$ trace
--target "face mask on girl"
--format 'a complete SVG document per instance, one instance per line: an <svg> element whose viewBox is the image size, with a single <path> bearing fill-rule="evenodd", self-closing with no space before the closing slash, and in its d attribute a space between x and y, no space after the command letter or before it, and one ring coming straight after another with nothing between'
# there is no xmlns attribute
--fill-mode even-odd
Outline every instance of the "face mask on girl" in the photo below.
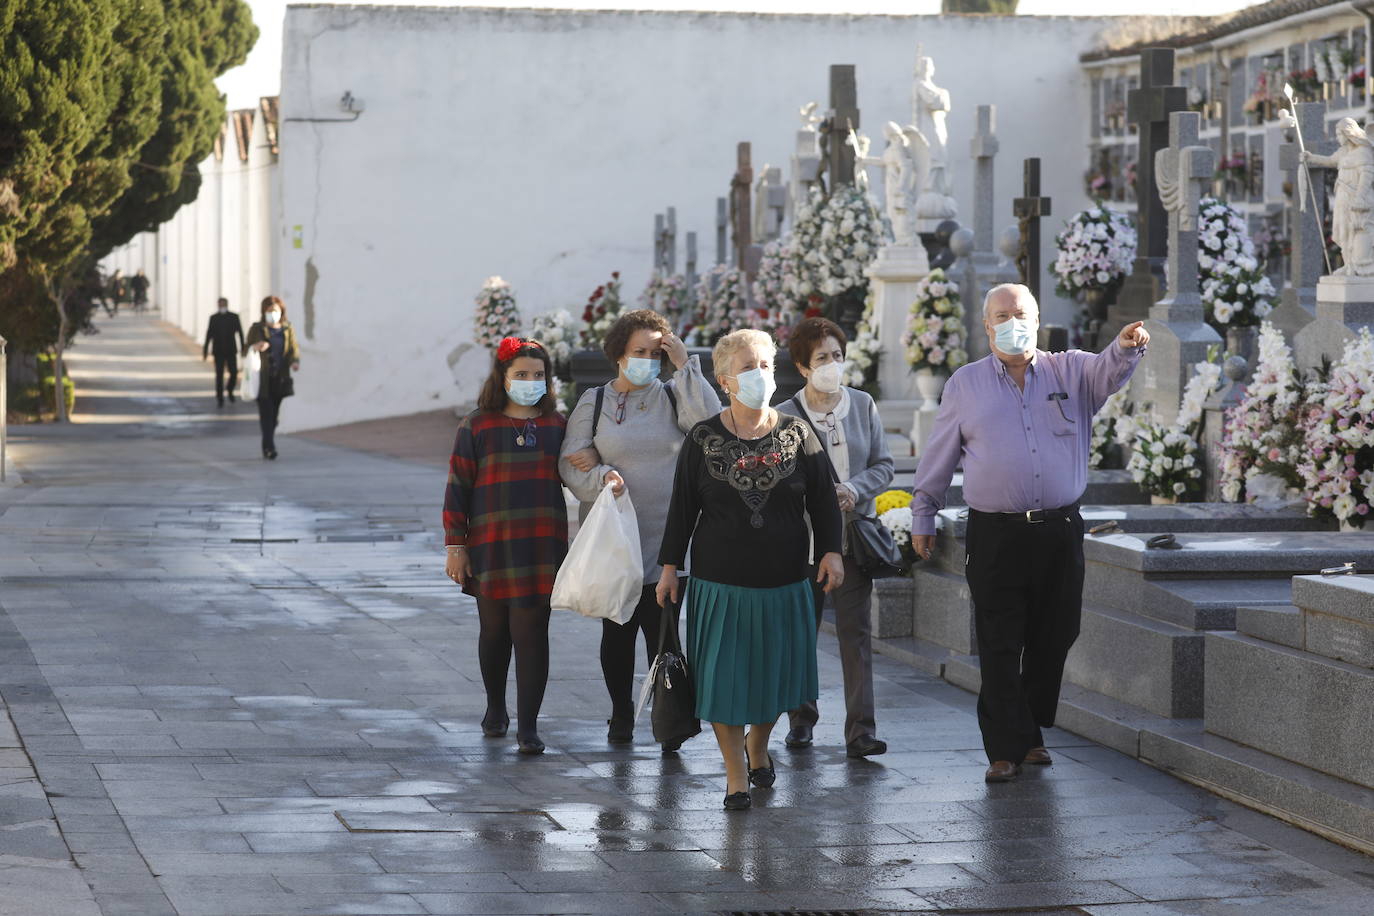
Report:
<svg viewBox="0 0 1374 916"><path fill-rule="evenodd" d="M752 409L761 409L767 406L776 390L776 383L772 371L766 372L758 367L736 375L738 390L735 395L743 405Z"/></svg>
<svg viewBox="0 0 1374 916"><path fill-rule="evenodd" d="M841 385L844 368L843 362L831 362L811 370L810 380L812 385L819 391L826 394L832 394L838 391Z"/></svg>
<svg viewBox="0 0 1374 916"><path fill-rule="evenodd" d="M661 365L661 359L630 357L622 371L627 381L634 386L642 386L647 384L660 373Z"/></svg>
<svg viewBox="0 0 1374 916"><path fill-rule="evenodd" d="M508 383L507 391L510 399L520 406L534 406L543 398L547 390L546 383L542 380L513 380Z"/></svg>

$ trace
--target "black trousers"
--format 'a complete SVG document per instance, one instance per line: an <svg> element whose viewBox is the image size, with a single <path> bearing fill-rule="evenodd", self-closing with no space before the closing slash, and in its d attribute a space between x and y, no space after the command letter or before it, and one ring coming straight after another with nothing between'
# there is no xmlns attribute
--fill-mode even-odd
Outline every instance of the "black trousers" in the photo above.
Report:
<svg viewBox="0 0 1374 916"><path fill-rule="evenodd" d="M275 450L274 436L282 400L281 385L276 376L269 374L262 378L257 401L262 439L262 449L267 450Z"/></svg>
<svg viewBox="0 0 1374 916"><path fill-rule="evenodd" d="M214 353L216 393L218 403L223 404L226 392L224 381L225 374L228 373L228 382L227 393L232 397L237 388L238 368L238 357L236 352L221 353Z"/></svg>
<svg viewBox="0 0 1374 916"><path fill-rule="evenodd" d="M842 666L846 712L844 732L846 744L862 737L876 735L874 688L873 684L871 602L874 581L864 574L850 556L844 556L844 584L831 593L835 608L836 628ZM814 727L819 719L818 701L809 701L789 712L789 727L794 728L804 725ZM813 565L809 570L816 609L817 629L819 634L826 595L815 579L819 568Z"/></svg>
<svg viewBox="0 0 1374 916"><path fill-rule="evenodd" d="M606 686L612 702L612 716L616 718L630 718L634 713L633 685L635 668L635 652L638 632L643 631L646 661L651 665L658 651L663 609L658 606L656 596L656 583L645 586L631 618L623 625L603 618L600 657ZM688 581L687 577L679 577L679 605L671 608L673 626L677 625L681 599Z"/></svg>
<svg viewBox="0 0 1374 916"><path fill-rule="evenodd" d="M1041 730L1054 724L1065 659L1079 632L1084 575L1083 522L1076 506L1050 514L1042 523L1028 523L1024 518L970 511L966 539L966 576L974 606L982 683L977 709L985 750L990 762L1004 760L1019 764L1031 748L1044 746Z"/></svg>

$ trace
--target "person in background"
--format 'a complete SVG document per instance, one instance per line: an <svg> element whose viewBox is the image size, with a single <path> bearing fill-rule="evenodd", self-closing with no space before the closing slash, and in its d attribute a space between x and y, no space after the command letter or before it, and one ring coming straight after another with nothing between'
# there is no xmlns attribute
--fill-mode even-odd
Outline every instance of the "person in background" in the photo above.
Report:
<svg viewBox="0 0 1374 916"><path fill-rule="evenodd" d="M261 353L262 367L257 400L262 438L263 457L273 461L279 456L274 441L282 399L295 393L292 372L299 370L299 350L294 329L286 319L285 305L279 297L269 296L262 301L262 319L250 327L243 350L244 356L251 347Z"/></svg>
<svg viewBox="0 0 1374 916"><path fill-rule="evenodd" d="M769 788L777 778L767 741L779 714L817 699L816 628L809 559L813 546L820 568L816 578L828 593L842 585L841 517L824 449L803 419L781 415L769 405L775 389L773 340L761 330L743 329L726 334L714 347L713 364L719 386L730 396L726 410L694 426L679 455L660 558L663 568L656 594L662 607L679 599L678 574L691 542L691 579L686 588L688 658L694 679L698 717L712 723L726 768L726 810L750 808L749 784Z"/></svg>
<svg viewBox="0 0 1374 916"><path fill-rule="evenodd" d="M719 414L722 402L703 375L699 361L672 332L667 320L653 310L641 309L622 314L608 331L603 346L605 354L619 370L616 379L584 393L570 416L560 464L563 481L587 509L607 483L630 495L635 508L644 566L644 589L631 619L622 625L603 618L599 659L612 706L608 732L609 743L632 743L634 731L633 687L637 633L643 631L646 655L651 665L659 644L661 612L654 593L662 571L657 559L666 520L673 472L685 433L699 421ZM667 383L658 379L664 355L677 370ZM671 623L678 624L675 605ZM664 745L665 753L678 749Z"/></svg>
<svg viewBox="0 0 1374 916"><path fill-rule="evenodd" d="M242 348L246 353L246 342L238 314L230 311L228 299L222 297L217 300L217 312L210 317L203 346L203 360L208 359L212 349L214 358L216 397L219 408L224 406L226 394L230 402L235 402L238 373L238 354ZM226 372L228 376L227 389L224 383Z"/></svg>
<svg viewBox="0 0 1374 916"><path fill-rule="evenodd" d="M836 473L834 488L842 513L875 516L874 498L888 487L894 475L894 464L875 401L865 392L842 385L846 336L837 324L820 316L801 321L788 338L789 355L807 383L797 395L779 404L779 411L805 418L817 434ZM846 714L844 733L848 757L859 758L886 753L887 744L876 737L870 606L874 582L854 562L845 550L843 584L832 593L844 683ZM819 714L816 703L809 702L789 712L791 728L784 742L790 749L810 746ZM819 630L824 596L816 589L816 622Z"/></svg>
<svg viewBox="0 0 1374 916"><path fill-rule="evenodd" d="M912 545L918 557L929 559L935 544L935 520L956 467L963 464L963 494L969 507L965 540L966 578L974 606L982 685L976 710L989 764L984 781L997 784L1015 779L1023 764L1049 765L1052 761L1041 730L1054 725L1065 659L1079 632L1084 576L1083 523L1078 504L1085 490L1093 417L1111 395L1126 384L1145 353L1150 336L1139 321L1127 325L1099 354L1076 350L1052 353L1036 349L1039 307L1027 286L1005 283L990 289L984 300L984 326L992 353L955 371L946 384L932 432L918 464L912 500Z"/></svg>
<svg viewBox="0 0 1374 916"><path fill-rule="evenodd" d="M116 268L108 280L108 298L113 304L113 309L110 313L111 318L117 314L121 303L127 299L128 281L121 269Z"/></svg>
<svg viewBox="0 0 1374 916"><path fill-rule="evenodd" d="M139 269L134 277L129 279L129 287L135 312L141 314L147 307L150 282L143 269Z"/></svg>
<svg viewBox="0 0 1374 916"><path fill-rule="evenodd" d="M479 620L478 656L488 704L480 726L487 737L505 737L509 724L506 702L506 681L513 649L516 663L518 752L532 756L546 750L536 728L548 677L550 598L557 571L567 552L568 531L567 508L557 465L566 427L547 384L553 373L550 359L542 344L527 338L507 337L500 342L488 377L480 393L476 410L460 422L452 451L443 511L446 551L446 575L477 601Z"/></svg>

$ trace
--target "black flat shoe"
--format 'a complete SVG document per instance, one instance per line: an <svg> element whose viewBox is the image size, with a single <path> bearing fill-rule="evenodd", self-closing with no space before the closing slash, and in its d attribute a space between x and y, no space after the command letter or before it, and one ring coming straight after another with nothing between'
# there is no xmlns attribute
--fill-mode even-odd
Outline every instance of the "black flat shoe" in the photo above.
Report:
<svg viewBox="0 0 1374 916"><path fill-rule="evenodd" d="M666 756L675 755L680 749L687 739L675 739L661 744L661 755Z"/></svg>
<svg viewBox="0 0 1374 916"><path fill-rule="evenodd" d="M274 449L270 449L267 454L267 457L271 460L275 460L278 456L278 452Z"/></svg>
<svg viewBox="0 0 1374 916"><path fill-rule="evenodd" d="M483 718L481 724L482 732L485 737L496 738L501 738L507 736L510 719L508 715L501 720L495 720L488 715Z"/></svg>
<svg viewBox="0 0 1374 916"><path fill-rule="evenodd" d="M613 716L608 722L607 742L613 744L632 744L634 739L634 718L622 718Z"/></svg>
<svg viewBox="0 0 1374 916"><path fill-rule="evenodd" d="M803 725L791 729L788 733L785 739L785 746L792 749L802 748L811 746L813 742L813 731L812 727Z"/></svg>
<svg viewBox="0 0 1374 916"><path fill-rule="evenodd" d="M748 768L748 777L751 784L763 788L768 788L773 786L776 780L775 765L770 756L767 767L753 768L746 747L746 760Z"/></svg>
<svg viewBox="0 0 1374 916"><path fill-rule="evenodd" d="M537 735L525 738L518 738L518 753L531 756L543 754L545 750L545 745Z"/></svg>
<svg viewBox="0 0 1374 916"><path fill-rule="evenodd" d="M864 735L846 744L846 753L849 758L864 758L884 754L887 750L887 743L870 735Z"/></svg>
<svg viewBox="0 0 1374 916"><path fill-rule="evenodd" d="M725 810L745 810L750 808L752 804L752 800L748 791L743 791L739 792L727 794L724 796L723 806Z"/></svg>

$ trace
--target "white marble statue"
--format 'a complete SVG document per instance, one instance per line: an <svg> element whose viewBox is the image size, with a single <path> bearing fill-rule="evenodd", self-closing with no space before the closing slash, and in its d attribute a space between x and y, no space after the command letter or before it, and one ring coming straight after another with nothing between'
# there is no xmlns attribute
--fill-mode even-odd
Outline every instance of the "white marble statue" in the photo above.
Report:
<svg viewBox="0 0 1374 916"><path fill-rule="evenodd" d="M1335 133L1340 145L1331 156L1323 156L1304 151L1303 162L1313 165L1337 169L1332 212L1332 239L1341 250L1344 266L1335 270L1333 275L1353 277L1374 277L1374 142L1353 118L1343 118L1336 124Z"/></svg>
<svg viewBox="0 0 1374 916"><path fill-rule="evenodd" d="M922 173L923 182L918 185L917 218L941 221L957 215L957 208L951 194L952 190L948 172L948 135L946 119L951 107L950 92L934 83L934 62L930 57L919 54L916 65L912 99L913 123L927 142L927 158Z"/></svg>
<svg viewBox="0 0 1374 916"><path fill-rule="evenodd" d="M799 114L802 124L803 130L814 132L817 130L817 126L822 119L815 113L818 107L818 102L812 101L803 105L799 110Z"/></svg>
<svg viewBox="0 0 1374 916"><path fill-rule="evenodd" d="M920 161L913 155L913 146L924 152L926 145L924 139L914 127L903 128L895 122L889 121L884 127L886 145L881 157L862 157L855 160L862 165L879 165L883 168L884 211L892 229L894 244L898 246L912 246L920 244L916 231L914 205L918 186Z"/></svg>

